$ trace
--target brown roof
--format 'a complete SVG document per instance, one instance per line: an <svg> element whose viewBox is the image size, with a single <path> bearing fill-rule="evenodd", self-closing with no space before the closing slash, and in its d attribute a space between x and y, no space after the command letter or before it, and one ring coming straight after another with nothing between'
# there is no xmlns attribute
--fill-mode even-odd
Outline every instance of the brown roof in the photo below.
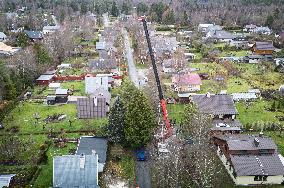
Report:
<svg viewBox="0 0 284 188"><path fill-rule="evenodd" d="M231 160L234 170L237 175L238 176L242 176L269 175L273 176L276 175L284 175L284 168L282 163L278 155L276 154L272 154L274 155L260 155L256 156L252 155L231 155Z"/></svg>
<svg viewBox="0 0 284 188"><path fill-rule="evenodd" d="M106 117L107 110L106 99L107 98L97 98L97 100L95 103L95 99L91 97L92 98L78 98L77 101L77 112L78 118L82 119L99 118Z"/></svg>

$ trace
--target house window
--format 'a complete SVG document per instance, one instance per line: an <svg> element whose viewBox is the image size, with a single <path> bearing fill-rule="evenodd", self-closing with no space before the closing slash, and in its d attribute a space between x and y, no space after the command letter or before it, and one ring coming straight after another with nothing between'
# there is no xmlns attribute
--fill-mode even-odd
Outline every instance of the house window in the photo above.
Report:
<svg viewBox="0 0 284 188"><path fill-rule="evenodd" d="M267 177L269 176L263 176L263 181L267 181Z"/></svg>
<svg viewBox="0 0 284 188"><path fill-rule="evenodd" d="M269 154L269 150L267 149L260 149L259 152L261 154Z"/></svg>
<svg viewBox="0 0 284 188"><path fill-rule="evenodd" d="M254 181L262 181L262 180L261 176L255 176L254 179Z"/></svg>

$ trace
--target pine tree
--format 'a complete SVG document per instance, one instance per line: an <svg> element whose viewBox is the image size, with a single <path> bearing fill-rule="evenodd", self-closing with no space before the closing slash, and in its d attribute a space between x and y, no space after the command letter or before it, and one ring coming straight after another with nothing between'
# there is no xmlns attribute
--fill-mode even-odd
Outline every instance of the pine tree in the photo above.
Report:
<svg viewBox="0 0 284 188"><path fill-rule="evenodd" d="M131 147L136 148L138 148L145 145L150 141L153 134L153 129L155 125L154 113L150 106L149 102L144 93L143 94L140 90L136 89L132 94L131 92L131 96L127 101L127 107L125 115L125 126L124 130L125 132L126 144Z"/></svg>
<svg viewBox="0 0 284 188"><path fill-rule="evenodd" d="M112 16L117 17L119 13L119 11L117 7L116 2L114 2L112 3L111 14Z"/></svg>
<svg viewBox="0 0 284 188"><path fill-rule="evenodd" d="M122 143L124 140L124 132L125 114L124 116L125 110L123 104L120 98L121 97L117 97L110 111L109 119L108 124L108 132L109 140L114 143Z"/></svg>

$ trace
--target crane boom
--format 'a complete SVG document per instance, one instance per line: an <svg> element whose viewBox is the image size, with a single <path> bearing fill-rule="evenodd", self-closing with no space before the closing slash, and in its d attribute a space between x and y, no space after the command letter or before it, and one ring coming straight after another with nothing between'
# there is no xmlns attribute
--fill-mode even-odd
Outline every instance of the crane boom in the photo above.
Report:
<svg viewBox="0 0 284 188"><path fill-rule="evenodd" d="M166 102L164 98L161 86L161 84L158 73L155 59L151 43L149 33L147 27L147 23L145 19L142 19L143 25L148 46L150 56L153 69L155 78L157 85L159 95L160 105L162 110L163 116L163 120L166 126L166 130L167 130L166 134L162 135L163 138L167 138L171 136L173 134L173 130L170 123L170 119L169 121L166 105Z"/></svg>

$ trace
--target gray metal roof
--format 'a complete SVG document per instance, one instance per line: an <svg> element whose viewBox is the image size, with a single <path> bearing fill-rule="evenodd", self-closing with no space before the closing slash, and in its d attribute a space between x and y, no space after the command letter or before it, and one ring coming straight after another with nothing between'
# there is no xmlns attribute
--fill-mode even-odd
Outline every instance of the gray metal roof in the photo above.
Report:
<svg viewBox="0 0 284 188"><path fill-rule="evenodd" d="M278 155L277 154L273 154L271 155L256 155L258 156L252 155L230 155L232 164L235 172L236 172L237 176L246 176L265 175L269 175L273 176L276 175L284 175L284 168L282 163Z"/></svg>
<svg viewBox="0 0 284 188"><path fill-rule="evenodd" d="M79 144L77 148L76 155L84 154L87 155L91 155L93 150L98 154L98 159L99 163L104 163L106 162L107 152L107 139L102 137L88 136L82 136L81 138L80 136Z"/></svg>
<svg viewBox="0 0 284 188"><path fill-rule="evenodd" d="M222 30L216 30L214 31L209 31L208 34L207 34L209 38L218 39L233 39L236 37L232 35L234 34L231 34L230 32Z"/></svg>
<svg viewBox="0 0 284 188"><path fill-rule="evenodd" d="M95 70L102 70L109 69L113 69L117 68L117 62L116 64L115 60L111 59L90 59L88 63L89 67Z"/></svg>
<svg viewBox="0 0 284 188"><path fill-rule="evenodd" d="M81 160L79 155L67 155L65 156L55 156L53 159L53 187L68 188L75 187L94 188L98 188L98 170L97 172L98 164L98 156L96 155L85 155L85 160Z"/></svg>
<svg viewBox="0 0 284 188"><path fill-rule="evenodd" d="M228 145L229 150L253 150L268 149L272 149L277 150L277 146L276 145L272 139L268 137L262 137L251 135L239 134L237 135L224 135L216 136L216 138L226 141ZM257 146L255 145L254 140L255 138L259 140L259 145Z"/></svg>
<svg viewBox="0 0 284 188"><path fill-rule="evenodd" d="M0 175L0 188L4 187L4 186L8 187L12 178L13 177L17 174L6 174L4 175Z"/></svg>
<svg viewBox="0 0 284 188"><path fill-rule="evenodd" d="M232 96L230 95L214 95L210 94L210 97L207 97L207 95L193 95L192 98L194 102L197 106L199 110L201 113L217 115L223 115L225 114L234 115L238 114L237 110L235 107Z"/></svg>
<svg viewBox="0 0 284 188"><path fill-rule="evenodd" d="M47 81L51 80L54 76L55 75L42 75L36 80L39 81Z"/></svg>
<svg viewBox="0 0 284 188"><path fill-rule="evenodd" d="M272 42L256 42L255 45L257 50L275 50L275 47L274 47Z"/></svg>
<svg viewBox="0 0 284 188"><path fill-rule="evenodd" d="M38 31L25 31L25 32L28 36L30 39L42 39L43 37L43 36L42 32Z"/></svg>
<svg viewBox="0 0 284 188"><path fill-rule="evenodd" d="M91 97L104 98L106 99L106 103L110 104L111 97L111 93L102 88L98 88L98 90L97 88L93 94L91 94Z"/></svg>

